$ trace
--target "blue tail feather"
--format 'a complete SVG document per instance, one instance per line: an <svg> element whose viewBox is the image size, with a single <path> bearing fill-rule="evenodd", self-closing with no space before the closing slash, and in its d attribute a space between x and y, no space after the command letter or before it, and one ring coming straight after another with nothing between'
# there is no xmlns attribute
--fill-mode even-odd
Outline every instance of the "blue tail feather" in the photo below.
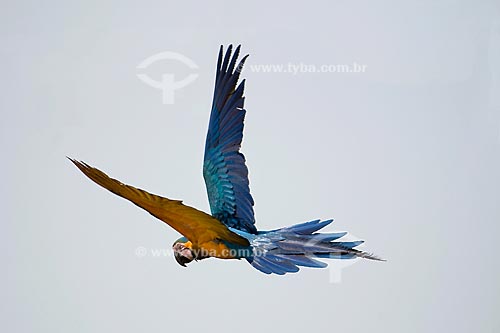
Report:
<svg viewBox="0 0 500 333"><path fill-rule="evenodd" d="M308 267L319 268L323 268L327 267L327 264L323 262L314 259L306 256L307 255L286 255L286 258L294 264L298 266Z"/></svg>
<svg viewBox="0 0 500 333"><path fill-rule="evenodd" d="M315 220L295 225L287 228L279 229L278 230L288 229L288 230L302 235L311 234L323 228L333 222L333 219L322 221L322 222L318 219L319 220Z"/></svg>
<svg viewBox="0 0 500 333"><path fill-rule="evenodd" d="M335 233L325 233L313 234L314 238L319 241L324 242L330 242L334 240L336 240L346 235L348 233L346 232L339 232Z"/></svg>
<svg viewBox="0 0 500 333"><path fill-rule="evenodd" d="M315 255L319 258L326 259L351 259L356 258L356 254L344 254L326 253L321 253L323 254L319 254Z"/></svg>
<svg viewBox="0 0 500 333"><path fill-rule="evenodd" d="M333 220L314 220L284 228L268 231L262 231L257 234L251 234L238 230L232 230L249 239L253 253L247 260L253 267L266 274L277 274L281 275L298 271L300 266L305 267L322 268L327 267L326 263L317 260L314 258L325 259L350 259L358 257L375 260L382 260L372 254L364 252L355 248L363 243L363 241L337 241L348 233L344 232L328 233L315 233L333 222Z"/></svg>

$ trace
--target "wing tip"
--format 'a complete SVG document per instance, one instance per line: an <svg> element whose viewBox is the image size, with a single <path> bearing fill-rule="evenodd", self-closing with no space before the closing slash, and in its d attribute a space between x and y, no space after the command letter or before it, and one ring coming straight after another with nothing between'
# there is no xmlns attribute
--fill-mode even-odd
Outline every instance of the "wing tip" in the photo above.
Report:
<svg viewBox="0 0 500 333"><path fill-rule="evenodd" d="M70 161L76 166L79 168L81 168L83 166L83 162L68 156L65 157Z"/></svg>
<svg viewBox="0 0 500 333"><path fill-rule="evenodd" d="M84 171L90 169L92 169L92 167L86 163L82 161L66 156L67 160L68 159L77 167L82 171L85 173Z"/></svg>

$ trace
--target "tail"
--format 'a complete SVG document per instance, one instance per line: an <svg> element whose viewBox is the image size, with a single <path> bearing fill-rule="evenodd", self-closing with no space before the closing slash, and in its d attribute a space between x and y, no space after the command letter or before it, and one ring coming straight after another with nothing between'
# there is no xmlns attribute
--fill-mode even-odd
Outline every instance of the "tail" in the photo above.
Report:
<svg viewBox="0 0 500 333"><path fill-rule="evenodd" d="M282 275L288 273L293 273L299 271L299 266L318 268L328 267L325 263L314 258L321 258L342 259L363 258L380 261L386 261L372 254L355 249L355 247L363 243L363 241L337 241L342 237L347 234L346 232L330 233L315 233L319 230L333 222L333 220L316 220L276 230L260 232L251 239L251 245L253 249L253 256L246 260L255 268L266 274L272 273Z"/></svg>

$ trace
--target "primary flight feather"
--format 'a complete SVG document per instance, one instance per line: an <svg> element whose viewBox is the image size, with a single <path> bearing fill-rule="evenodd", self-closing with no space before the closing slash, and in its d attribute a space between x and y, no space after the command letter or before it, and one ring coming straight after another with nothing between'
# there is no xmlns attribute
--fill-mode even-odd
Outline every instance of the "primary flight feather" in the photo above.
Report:
<svg viewBox="0 0 500 333"><path fill-rule="evenodd" d="M240 45L235 50L233 55L231 44L225 54L222 45L219 52L213 100L205 146L203 173L211 211L211 215L185 205L181 201L168 199L125 184L108 176L103 172L80 161L69 158L86 176L99 185L139 206L184 236L173 243L174 258L183 266L192 261L212 257L223 259L245 259L255 268L264 273L284 274L298 271L300 266L320 268L328 266L324 262L317 260L322 258L345 259L360 257L370 259L381 260L374 255L355 249L363 241L345 241L339 240L347 233L316 233L334 220L316 220L270 231L258 231L255 226L255 221L253 208L254 202L249 189L248 171L244 156L240 151L243 134L245 112L243 92L245 81L238 82L241 70L248 55L237 62L240 51Z"/></svg>

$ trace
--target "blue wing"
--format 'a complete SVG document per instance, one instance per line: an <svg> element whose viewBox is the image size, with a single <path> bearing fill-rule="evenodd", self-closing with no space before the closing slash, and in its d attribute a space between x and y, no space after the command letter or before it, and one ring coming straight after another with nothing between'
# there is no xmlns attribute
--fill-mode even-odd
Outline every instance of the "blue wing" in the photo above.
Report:
<svg viewBox="0 0 500 333"><path fill-rule="evenodd" d="M248 55L244 57L235 68L240 49L239 45L231 58L232 45L231 44L223 57L223 47L221 46L218 59L215 88L205 148L203 171L212 215L227 226L254 234L256 233L254 214L253 208L254 202L249 190L248 170L245 164L245 159L243 154L239 152L243 136L244 119L245 115L243 94L244 86L244 80L236 87L240 72Z"/></svg>

